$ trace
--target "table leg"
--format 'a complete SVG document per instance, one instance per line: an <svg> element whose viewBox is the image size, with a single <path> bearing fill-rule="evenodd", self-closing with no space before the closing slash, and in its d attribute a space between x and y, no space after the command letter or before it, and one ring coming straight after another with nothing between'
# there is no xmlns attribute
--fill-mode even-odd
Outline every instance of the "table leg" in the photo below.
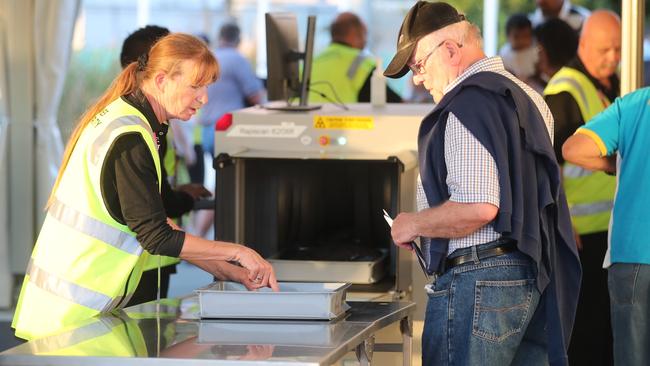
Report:
<svg viewBox="0 0 650 366"><path fill-rule="evenodd" d="M355 352L358 360L361 366L370 366L371 364L373 354L375 339L374 334L357 346Z"/></svg>
<svg viewBox="0 0 650 366"><path fill-rule="evenodd" d="M403 366L410 366L412 362L412 344L413 328L412 321L410 317L404 317L400 322L400 330L402 334L403 344L402 348L403 356Z"/></svg>

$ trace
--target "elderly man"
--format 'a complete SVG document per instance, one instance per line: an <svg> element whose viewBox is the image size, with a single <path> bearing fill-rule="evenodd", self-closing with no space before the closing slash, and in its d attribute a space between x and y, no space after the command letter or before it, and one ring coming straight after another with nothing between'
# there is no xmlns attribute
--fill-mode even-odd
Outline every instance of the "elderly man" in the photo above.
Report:
<svg viewBox="0 0 650 366"><path fill-rule="evenodd" d="M650 321L648 317L650 313L650 247L647 240L650 235L647 211L650 198L645 190L650 184L650 169L647 144L650 139L650 88L644 88L616 100L615 103L578 130L563 146L563 153L566 160L590 170L617 172L619 180L613 211L611 234L605 264L608 269L614 348L614 360L616 365L650 365Z"/></svg>
<svg viewBox="0 0 650 366"><path fill-rule="evenodd" d="M563 181L575 231L579 238L580 258L584 273L574 330L569 351L569 357L572 364L597 365L612 365L612 342L607 284L607 271L601 268L607 247L608 229L617 179L602 172L594 172L569 164L563 164ZM545 99L553 114L555 122L555 150L560 164L564 163L561 154L562 145L580 126L602 111L615 99L619 92L619 80L616 73L621 53L621 24L618 16L610 11L599 10L592 13L585 23L580 37L577 56L553 76L544 91Z"/></svg>
<svg viewBox="0 0 650 366"><path fill-rule="evenodd" d="M420 178L418 182L418 212L398 214L392 228L392 237L396 245L410 249L410 242L420 236L427 262L427 270L436 278L426 289L429 296L422 343L424 365L540 365L544 364L567 365L566 349L573 321L581 272L566 203L560 181L560 171L551 145L552 115L541 97L507 71L499 57L487 58L482 50L482 42L478 29L448 4L420 1L407 13L399 34L396 54L384 74L389 77L402 77L411 69L416 83L421 84L431 93L437 105L422 121L418 139Z"/></svg>
<svg viewBox="0 0 650 366"><path fill-rule="evenodd" d="M330 26L331 43L327 48L314 58L312 69L310 90L314 92L310 94L310 102L332 102L353 103L370 101L370 80L376 65L374 58L364 51L367 41L367 27L356 14L349 12L343 12L338 15ZM402 102L401 97L387 86L387 101L391 103Z"/></svg>

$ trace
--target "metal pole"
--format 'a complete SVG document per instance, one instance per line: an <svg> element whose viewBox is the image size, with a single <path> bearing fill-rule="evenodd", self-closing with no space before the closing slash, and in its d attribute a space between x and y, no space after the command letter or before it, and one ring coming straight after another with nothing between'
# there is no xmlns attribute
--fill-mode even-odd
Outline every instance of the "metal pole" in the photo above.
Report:
<svg viewBox="0 0 650 366"><path fill-rule="evenodd" d="M6 1L4 7L11 16L6 17L7 24L8 74L8 85L7 96L9 103L9 197L9 208L11 213L9 220L10 263L13 274L23 274L33 247L35 227L35 189L34 122L35 114L34 105L35 101L34 78L33 24L34 0L28 1Z"/></svg>
<svg viewBox="0 0 650 366"><path fill-rule="evenodd" d="M146 26L149 22L150 16L150 4L149 0L138 0L136 7L137 19L137 27L142 27Z"/></svg>
<svg viewBox="0 0 650 366"><path fill-rule="evenodd" d="M641 87L643 79L643 43L644 15L645 13L643 0L623 0L622 7L622 44L621 67L621 96L622 96Z"/></svg>
<svg viewBox="0 0 650 366"><path fill-rule="evenodd" d="M483 31L484 51L487 56L493 56L497 54L498 32L498 18L499 0L483 0Z"/></svg>

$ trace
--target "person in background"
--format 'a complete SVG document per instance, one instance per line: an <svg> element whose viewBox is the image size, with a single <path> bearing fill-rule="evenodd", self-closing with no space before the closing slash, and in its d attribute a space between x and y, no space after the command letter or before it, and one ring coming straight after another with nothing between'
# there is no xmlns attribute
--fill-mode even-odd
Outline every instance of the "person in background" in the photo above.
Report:
<svg viewBox="0 0 650 366"><path fill-rule="evenodd" d="M18 337L29 340L57 333L84 320L125 306L138 285L144 264L143 252L182 258L220 278L240 282L251 290L267 286L279 290L273 267L254 250L238 244L207 240L185 233L167 217L161 196L162 175L158 146L165 137L165 125L172 119L189 120L207 101L207 85L218 79L219 69L217 61L202 41L190 35L179 33L172 33L158 40L148 52L130 64L120 73L107 90L82 116L67 145L59 172L47 205L47 214L31 256L12 323Z"/></svg>
<svg viewBox="0 0 650 366"><path fill-rule="evenodd" d="M419 175L417 182L417 206L420 211L400 213L394 220L391 231L392 238L397 246L409 249L412 241L420 237L429 273L434 275L432 283L426 286L428 298L422 343L423 365L567 365L566 351L573 321L581 272L566 202L561 185L560 172L551 143L553 117L542 97L506 70L499 57L485 57L479 30L447 3L418 1L406 15L399 33L396 54L384 73L388 77L402 77L411 69L417 83L423 84L437 104L421 123L418 139Z"/></svg>
<svg viewBox="0 0 650 366"><path fill-rule="evenodd" d="M256 76L250 63L237 49L241 40L241 32L239 26L233 23L226 23L219 30L217 45L214 53L221 67L221 75L218 83L211 84L208 88L208 94L210 102L201 110L200 121L203 126L203 133L202 138L203 150L213 157L214 151L214 132L215 122L227 113L235 110L262 103L264 96L264 88L261 80Z"/></svg>
<svg viewBox="0 0 650 366"><path fill-rule="evenodd" d="M355 13L343 12L338 15L330 26L331 40L330 45L313 59L310 86L309 102L336 102L347 103L370 102L371 78L376 66L375 58L364 51L367 41L367 27ZM386 85L387 102L392 103L402 102L402 98Z"/></svg>
<svg viewBox="0 0 650 366"><path fill-rule="evenodd" d="M187 128L185 129L188 135L192 136L193 147L196 158L194 164L188 164L188 171L191 183L204 184L205 182L205 164L204 153L202 143L203 127L200 122L200 117L203 111L199 109L199 112L188 121ZM210 39L205 33L200 33L195 36L204 41L207 46L210 47Z"/></svg>
<svg viewBox="0 0 650 366"><path fill-rule="evenodd" d="M561 153L562 145L579 127L605 109L619 95L620 85L616 72L621 56L621 26L619 17L611 11L596 10L585 22L580 36L577 57L562 68L551 78L543 93L555 119L555 149L559 163L563 164L563 182L575 231L578 236L579 251L584 273L580 293L580 299L569 354L572 365L612 365L612 341L607 283L607 272L602 267L607 247L608 231L617 179L602 172L595 172L564 162Z"/></svg>
<svg viewBox="0 0 650 366"><path fill-rule="evenodd" d="M650 247L647 243L650 236L650 228L647 211L650 198L646 190L650 183L650 166L648 162L648 143L650 136L650 88L643 88L615 100L613 104L592 119L565 142L562 149L564 158L571 163L589 170L602 171L618 175L618 185L612 213L612 219L609 243L604 265L607 269L611 309L613 336L613 360L615 365L650 365ZM597 346L594 341L591 350L595 355L592 359L595 365L606 363L595 359L603 355L602 344L599 340ZM606 320L602 317L590 319L595 323L601 323ZM598 337L597 333L585 336Z"/></svg>
<svg viewBox="0 0 650 366"><path fill-rule="evenodd" d="M537 7L534 13L530 16L533 27L535 27L553 18L559 18L569 24L575 31L580 32L582 25L586 18L590 15L590 11L583 7L574 5L568 0L536 0Z"/></svg>
<svg viewBox="0 0 650 366"><path fill-rule="evenodd" d="M534 35L537 41L538 53L539 57L537 66L539 78L539 82L542 87L542 91L550 79L563 67L576 57L578 42L578 33L565 22L558 18L553 18L537 26L534 30Z"/></svg>
<svg viewBox="0 0 650 366"><path fill-rule="evenodd" d="M160 144L159 151L161 163L161 195L167 216L171 218L178 218L192 209L195 200L209 196L210 192L200 184L187 184L172 188L172 182L176 176L176 170L179 165L173 140L184 139L184 130L177 125L178 121L170 120L168 125L160 125L163 130L171 131L166 127L171 127L173 133L167 133L166 138L158 140ZM148 302L156 299L159 286L158 277L158 268L160 264L160 298L167 297L171 273L176 273L176 265L180 259L171 257L148 256L144 264L143 273L138 286L127 306ZM153 25L148 25L133 32L123 42L120 57L120 62L123 69L133 62L137 61L139 57L146 54L157 40L169 34L169 29Z"/></svg>
<svg viewBox="0 0 650 366"><path fill-rule="evenodd" d="M509 17L506 23L506 29L507 43L500 49L499 54L503 61L505 68L521 80L525 82L536 75L536 65L538 57L537 49L534 43L532 25L526 14L518 13Z"/></svg>
<svg viewBox="0 0 650 366"><path fill-rule="evenodd" d="M220 29L218 35L217 46L214 53L221 67L221 74L219 82L209 85L208 89L209 103L203 107L201 113L197 118L202 126L202 137L201 137L203 152L208 154L212 158L214 154L215 123L227 113L246 107L262 103L265 92L262 82L255 74L250 63L237 49L241 40L241 34L239 26L233 23L225 23ZM214 210L200 210L197 215L195 231L199 236L204 236L213 224ZM210 167L209 172L215 172Z"/></svg>

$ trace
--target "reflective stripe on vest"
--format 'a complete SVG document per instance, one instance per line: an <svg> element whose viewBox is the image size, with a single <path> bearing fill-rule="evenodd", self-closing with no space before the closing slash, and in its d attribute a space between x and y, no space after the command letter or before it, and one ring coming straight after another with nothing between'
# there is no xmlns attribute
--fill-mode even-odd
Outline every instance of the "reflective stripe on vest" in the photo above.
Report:
<svg viewBox="0 0 650 366"><path fill-rule="evenodd" d="M29 275L29 281L38 287L44 290L73 302L101 312L107 312L115 308L119 302L123 299L123 295L112 298L106 295L78 285L60 278L47 272L30 260L26 274Z"/></svg>
<svg viewBox="0 0 650 366"><path fill-rule="evenodd" d="M349 80L350 79L354 79L361 65L366 59L367 57L361 53L359 53L355 59L352 62L346 74Z"/></svg>
<svg viewBox="0 0 650 366"><path fill-rule="evenodd" d="M566 162L563 166L563 181L568 203L575 229L581 235L604 231L608 229L616 184L616 179L601 172L594 172ZM544 95L553 95L566 92L572 96L580 110L582 118L586 122L606 108L609 102L603 99L596 88L586 75L577 70L567 67L563 67L551 79L544 91Z"/></svg>
<svg viewBox="0 0 650 366"><path fill-rule="evenodd" d="M563 176L566 178L580 178L590 176L594 173L592 171L566 162L563 168Z"/></svg>
<svg viewBox="0 0 650 366"><path fill-rule="evenodd" d="M572 216L584 216L604 212L611 211L613 207L613 203L610 201L606 201L602 202L598 202L585 204L578 204L574 205L570 208L570 212Z"/></svg>
<svg viewBox="0 0 650 366"><path fill-rule="evenodd" d="M120 250L133 255L140 255L143 250L136 238L122 231L75 210L75 209L65 205L57 199L52 205L48 213L54 218L77 231L96 238Z"/></svg>

